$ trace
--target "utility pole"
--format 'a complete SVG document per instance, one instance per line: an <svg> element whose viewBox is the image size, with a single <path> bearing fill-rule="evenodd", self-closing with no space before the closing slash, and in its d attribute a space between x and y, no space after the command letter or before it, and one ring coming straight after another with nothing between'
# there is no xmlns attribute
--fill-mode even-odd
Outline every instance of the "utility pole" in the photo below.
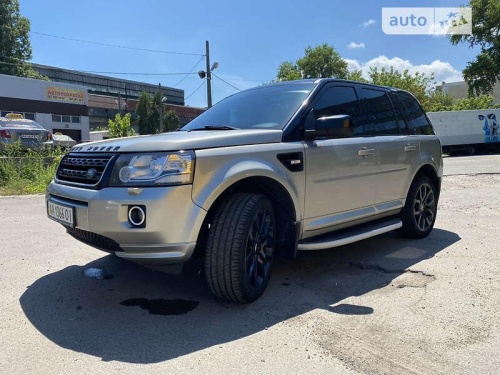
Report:
<svg viewBox="0 0 500 375"><path fill-rule="evenodd" d="M158 86L159 88L159 95L160 99L159 108L159 132L163 132L163 121L162 117L163 113L163 96L161 90L161 84L160 82Z"/></svg>
<svg viewBox="0 0 500 375"><path fill-rule="evenodd" d="M209 42L207 39L206 44L206 59L207 89L207 104L208 108L212 107L212 102L211 81L211 69L210 65L209 48Z"/></svg>

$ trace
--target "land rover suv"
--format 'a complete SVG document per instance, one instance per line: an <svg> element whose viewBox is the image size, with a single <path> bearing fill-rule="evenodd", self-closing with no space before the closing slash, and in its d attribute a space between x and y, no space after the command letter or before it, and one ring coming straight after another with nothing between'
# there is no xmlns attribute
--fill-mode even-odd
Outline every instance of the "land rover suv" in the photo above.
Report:
<svg viewBox="0 0 500 375"><path fill-rule="evenodd" d="M335 79L293 81L262 86L235 94L221 101L176 132L116 139L74 146L62 159L46 194L47 212L49 217L65 226L70 235L87 244L149 267L161 267L171 272L179 272L184 263L194 257L203 257L206 279L213 293L220 298L242 303L254 301L264 292L270 278L275 256L295 257L298 251L332 248L395 230L408 237L421 238L429 235L435 222L442 175L441 145L426 115L417 101L410 93L397 89Z"/></svg>

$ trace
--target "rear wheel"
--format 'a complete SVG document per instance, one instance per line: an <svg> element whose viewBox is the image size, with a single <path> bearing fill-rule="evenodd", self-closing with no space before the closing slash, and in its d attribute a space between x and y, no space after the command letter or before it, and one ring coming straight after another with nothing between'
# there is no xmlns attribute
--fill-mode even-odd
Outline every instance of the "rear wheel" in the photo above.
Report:
<svg viewBox="0 0 500 375"><path fill-rule="evenodd" d="M208 235L205 262L205 271L208 284L212 292L219 298L241 303L249 303L260 297L267 286L269 280L274 259L276 244L276 226L273 206L269 199L264 195L249 193L241 193L230 197L219 209L215 216Z"/></svg>
<svg viewBox="0 0 500 375"><path fill-rule="evenodd" d="M403 225L400 231L404 236L412 238L422 238L427 236L433 228L435 222L437 210L437 194L436 187L432 179L427 176L423 175L414 180L409 190L405 205L402 212L402 219Z"/></svg>

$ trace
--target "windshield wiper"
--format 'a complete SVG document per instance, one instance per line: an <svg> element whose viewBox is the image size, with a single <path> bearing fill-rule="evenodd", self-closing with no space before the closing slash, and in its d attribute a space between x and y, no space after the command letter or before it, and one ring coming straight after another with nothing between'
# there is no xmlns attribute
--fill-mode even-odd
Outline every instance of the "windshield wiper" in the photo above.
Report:
<svg viewBox="0 0 500 375"><path fill-rule="evenodd" d="M240 128L233 127L226 125L207 125L202 128L189 129L191 130L189 131L208 130L237 130Z"/></svg>

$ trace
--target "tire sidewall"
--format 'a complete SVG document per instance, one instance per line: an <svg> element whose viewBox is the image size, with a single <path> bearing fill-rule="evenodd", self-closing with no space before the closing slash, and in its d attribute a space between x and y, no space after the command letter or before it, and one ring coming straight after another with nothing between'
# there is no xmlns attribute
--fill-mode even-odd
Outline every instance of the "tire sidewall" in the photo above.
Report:
<svg viewBox="0 0 500 375"><path fill-rule="evenodd" d="M272 272L276 250L276 220L274 212L274 207L268 198L264 196L261 196L252 209L252 214L245 226L245 232L247 235L245 243L242 246L239 262L240 276L240 284L242 287L242 291L249 302L254 301L262 295L266 288ZM269 266L269 270L261 286L257 287L250 284L246 274L246 252L248 244L250 231L254 220L263 207L270 211L272 226L273 249Z"/></svg>
<svg viewBox="0 0 500 375"><path fill-rule="evenodd" d="M437 215L437 206L438 200L437 191L434 182L429 177L424 175L415 179L411 186L404 209L403 218L403 233L409 237L420 238L426 237L432 230L434 226ZM414 212L415 201L419 190L424 183L431 187L434 197L434 202L432 210L433 212L433 219L431 224L427 229L423 231L418 227Z"/></svg>

